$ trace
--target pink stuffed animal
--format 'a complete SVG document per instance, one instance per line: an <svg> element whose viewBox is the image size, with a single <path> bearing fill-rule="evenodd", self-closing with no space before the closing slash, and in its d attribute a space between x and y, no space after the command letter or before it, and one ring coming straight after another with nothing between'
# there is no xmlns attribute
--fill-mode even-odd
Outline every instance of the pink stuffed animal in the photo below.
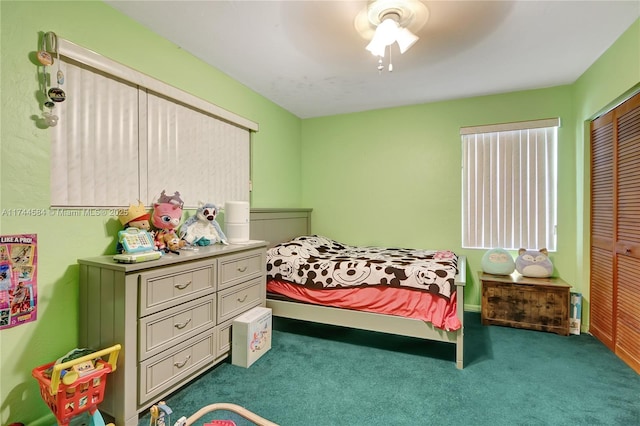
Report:
<svg viewBox="0 0 640 426"><path fill-rule="evenodd" d="M178 254L178 252L169 248L166 243L166 235L169 234L177 238L176 230L180 223L182 216L182 212L183 202L180 196L179 192L175 192L173 196L167 196L163 190L158 202L154 204L154 208L152 218L152 223L156 229L155 236L155 245L158 250L163 250L167 252L171 251Z"/></svg>

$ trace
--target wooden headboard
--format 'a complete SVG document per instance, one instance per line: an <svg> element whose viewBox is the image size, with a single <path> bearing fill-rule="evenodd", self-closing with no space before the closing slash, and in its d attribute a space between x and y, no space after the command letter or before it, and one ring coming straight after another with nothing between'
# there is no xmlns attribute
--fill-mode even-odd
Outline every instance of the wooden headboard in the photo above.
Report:
<svg viewBox="0 0 640 426"><path fill-rule="evenodd" d="M268 242L268 247L272 247L276 244L286 241L298 236L311 234L311 215L312 209L306 208L252 208L250 211L250 239L255 240L264 240Z"/></svg>

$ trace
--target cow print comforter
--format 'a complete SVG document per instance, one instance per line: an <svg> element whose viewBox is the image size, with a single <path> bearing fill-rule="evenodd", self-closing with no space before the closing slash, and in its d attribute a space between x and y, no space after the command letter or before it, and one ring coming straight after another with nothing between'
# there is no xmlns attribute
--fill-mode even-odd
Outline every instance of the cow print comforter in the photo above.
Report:
<svg viewBox="0 0 640 426"><path fill-rule="evenodd" d="M359 247L346 245L322 236L313 235L298 237L290 241L276 245L267 251L267 278L282 280L316 289L323 289L380 285L418 289L439 295L448 299L455 290L455 276L457 272L457 257L453 252L447 251L419 250L396 248L368 247Z"/></svg>

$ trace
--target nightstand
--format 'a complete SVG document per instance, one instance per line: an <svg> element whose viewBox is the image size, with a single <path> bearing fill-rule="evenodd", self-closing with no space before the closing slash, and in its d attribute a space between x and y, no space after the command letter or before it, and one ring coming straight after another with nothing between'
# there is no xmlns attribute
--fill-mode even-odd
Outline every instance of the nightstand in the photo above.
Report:
<svg viewBox="0 0 640 426"><path fill-rule="evenodd" d="M535 278L525 277L516 272L505 276L488 274L480 271L479 278L482 284L482 300L481 319L483 325L498 325L557 333L561 335L569 335L570 286L560 278Z"/></svg>

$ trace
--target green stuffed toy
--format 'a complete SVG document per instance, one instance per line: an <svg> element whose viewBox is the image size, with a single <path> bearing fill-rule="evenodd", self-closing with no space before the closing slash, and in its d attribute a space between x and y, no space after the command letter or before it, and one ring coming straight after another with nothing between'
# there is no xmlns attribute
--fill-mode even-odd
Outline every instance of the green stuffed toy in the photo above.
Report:
<svg viewBox="0 0 640 426"><path fill-rule="evenodd" d="M499 248L494 248L485 253L481 261L482 270L486 273L497 275L509 275L514 272L516 266L512 256L505 249Z"/></svg>

